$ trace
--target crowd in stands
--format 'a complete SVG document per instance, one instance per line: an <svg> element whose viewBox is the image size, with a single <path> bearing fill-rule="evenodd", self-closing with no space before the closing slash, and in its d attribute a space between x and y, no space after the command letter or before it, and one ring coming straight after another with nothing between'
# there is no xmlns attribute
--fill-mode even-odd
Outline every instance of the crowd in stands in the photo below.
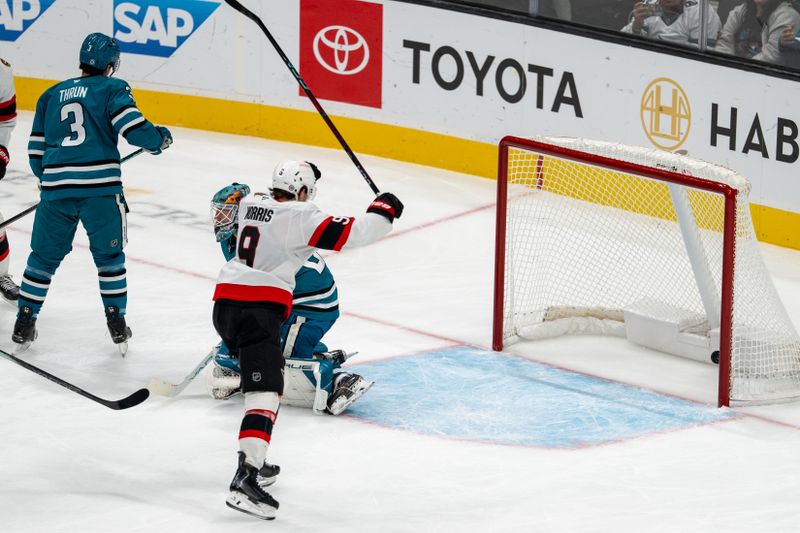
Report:
<svg viewBox="0 0 800 533"><path fill-rule="evenodd" d="M607 30L617 30L651 39L660 40L691 46L699 46L704 38L704 50L800 69L800 0L467 0L476 3L529 13L533 15L569 21ZM705 21L705 31L701 30Z"/></svg>

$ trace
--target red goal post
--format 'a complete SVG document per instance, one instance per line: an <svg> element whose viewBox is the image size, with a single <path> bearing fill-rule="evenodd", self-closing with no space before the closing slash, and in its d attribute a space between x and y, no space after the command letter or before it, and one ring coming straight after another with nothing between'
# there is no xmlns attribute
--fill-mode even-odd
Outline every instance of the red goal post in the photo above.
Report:
<svg viewBox="0 0 800 533"><path fill-rule="evenodd" d="M495 350L519 339L536 339L571 333L614 334L654 349L708 362L714 357L719 363L718 405L768 403L800 398L800 339L782 305L761 258L750 217L748 180L729 169L672 153L612 143L569 138L535 138L505 137L499 144L495 270L492 343Z"/></svg>

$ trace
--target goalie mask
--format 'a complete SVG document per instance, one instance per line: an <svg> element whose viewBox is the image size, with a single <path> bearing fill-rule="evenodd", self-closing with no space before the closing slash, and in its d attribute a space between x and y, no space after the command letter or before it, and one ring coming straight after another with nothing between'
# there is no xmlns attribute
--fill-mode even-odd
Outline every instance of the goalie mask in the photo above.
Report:
<svg viewBox="0 0 800 533"><path fill-rule="evenodd" d="M211 203L211 214L217 243L226 240L236 233L237 229L237 219L239 204L242 198L250 194L250 188L245 184L234 183L219 190L213 197Z"/></svg>
<svg viewBox="0 0 800 533"><path fill-rule="evenodd" d="M317 167L312 163L305 161L286 160L281 162L275 167L271 191L274 189L285 191L291 194L296 198L299 191L305 186L308 194L308 200L313 200L316 192L316 183L321 178L321 173Z"/></svg>

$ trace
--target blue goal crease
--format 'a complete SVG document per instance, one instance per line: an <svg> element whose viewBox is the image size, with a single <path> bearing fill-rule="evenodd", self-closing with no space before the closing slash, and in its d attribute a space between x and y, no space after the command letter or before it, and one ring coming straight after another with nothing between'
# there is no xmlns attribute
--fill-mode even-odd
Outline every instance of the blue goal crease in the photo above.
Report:
<svg viewBox="0 0 800 533"><path fill-rule="evenodd" d="M388 426L426 434L478 442L568 449L598 445L737 418L737 413L641 389L637 387L565 370L505 354L458 346L412 356L356 365L351 367L377 384L347 412L352 416Z"/></svg>

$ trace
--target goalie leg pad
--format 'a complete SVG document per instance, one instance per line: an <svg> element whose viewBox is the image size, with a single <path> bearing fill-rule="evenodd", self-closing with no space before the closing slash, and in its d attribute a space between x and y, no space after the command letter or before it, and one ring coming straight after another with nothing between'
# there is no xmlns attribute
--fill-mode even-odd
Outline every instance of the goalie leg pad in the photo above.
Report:
<svg viewBox="0 0 800 533"><path fill-rule="evenodd" d="M284 394L282 398L282 404L300 407L310 407L317 415L325 412L333 383L333 366L330 362L322 360L286 359L284 375Z"/></svg>
<svg viewBox="0 0 800 533"><path fill-rule="evenodd" d="M211 363L210 369L206 374L206 387L208 392L214 399L223 400L227 399L236 394L241 392L241 381L240 374L225 366L219 365L216 360Z"/></svg>

